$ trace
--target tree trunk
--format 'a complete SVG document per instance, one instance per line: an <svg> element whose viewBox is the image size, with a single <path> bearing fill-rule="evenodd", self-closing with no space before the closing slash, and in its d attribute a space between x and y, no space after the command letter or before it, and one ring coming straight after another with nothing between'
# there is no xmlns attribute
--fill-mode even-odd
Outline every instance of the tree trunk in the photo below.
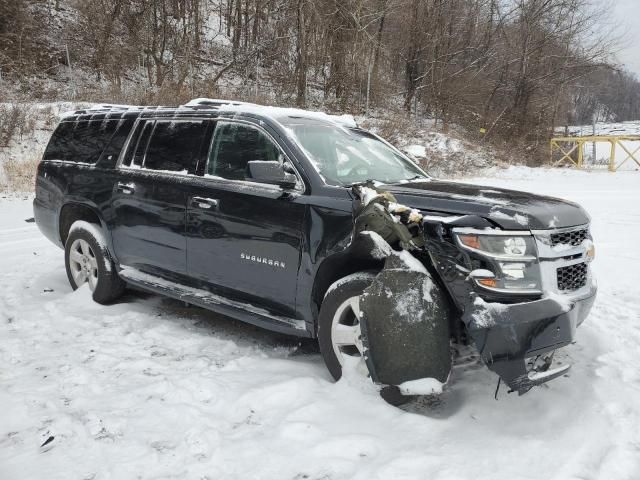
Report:
<svg viewBox="0 0 640 480"><path fill-rule="evenodd" d="M297 54L296 65L296 104L301 107L305 107L306 101L307 63L306 21L304 8L305 0L298 0L297 9L297 41L296 50Z"/></svg>

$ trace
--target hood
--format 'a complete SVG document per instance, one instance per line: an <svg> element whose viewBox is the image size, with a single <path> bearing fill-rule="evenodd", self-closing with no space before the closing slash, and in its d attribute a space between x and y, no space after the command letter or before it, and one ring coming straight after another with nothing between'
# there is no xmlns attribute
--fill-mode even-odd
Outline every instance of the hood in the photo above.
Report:
<svg viewBox="0 0 640 480"><path fill-rule="evenodd" d="M560 199L519 191L454 182L431 180L397 184L384 185L384 189L392 193L400 203L425 212L467 215L476 215L486 218L505 230L541 230L576 226L588 223L590 218L584 209L575 203Z"/></svg>

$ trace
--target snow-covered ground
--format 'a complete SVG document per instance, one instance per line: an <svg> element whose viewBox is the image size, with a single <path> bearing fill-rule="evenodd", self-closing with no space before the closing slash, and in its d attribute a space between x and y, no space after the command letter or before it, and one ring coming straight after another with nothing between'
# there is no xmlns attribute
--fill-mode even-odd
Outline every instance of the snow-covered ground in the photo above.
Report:
<svg viewBox="0 0 640 480"><path fill-rule="evenodd" d="M594 265L601 290L592 314L578 332L578 343L565 349L562 358L575 364L569 374L520 398L501 389L497 401L493 398L497 377L475 362L455 368L451 382L439 401L416 401L402 410L385 404L369 387L353 381L332 382L313 346L277 335L154 295L130 294L118 304L106 307L92 303L87 289L71 292L63 266L63 252L42 237L34 224L23 221L32 215L29 200L0 199L0 479L9 479L299 479L474 479L637 480L640 476L640 253L640 172L616 173L515 168L493 171L473 181L565 197L582 203L591 213L598 256Z"/></svg>

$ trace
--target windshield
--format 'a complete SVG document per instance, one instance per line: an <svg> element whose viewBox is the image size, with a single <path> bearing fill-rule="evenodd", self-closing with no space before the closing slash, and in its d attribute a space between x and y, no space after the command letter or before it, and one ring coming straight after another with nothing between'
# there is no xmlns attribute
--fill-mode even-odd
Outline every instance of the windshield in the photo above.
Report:
<svg viewBox="0 0 640 480"><path fill-rule="evenodd" d="M372 134L363 130L350 128L343 128L332 125L306 124L297 124L288 126L298 141L327 183L335 185L348 185L373 180L385 183L395 183L412 179L428 177L418 166Z"/></svg>

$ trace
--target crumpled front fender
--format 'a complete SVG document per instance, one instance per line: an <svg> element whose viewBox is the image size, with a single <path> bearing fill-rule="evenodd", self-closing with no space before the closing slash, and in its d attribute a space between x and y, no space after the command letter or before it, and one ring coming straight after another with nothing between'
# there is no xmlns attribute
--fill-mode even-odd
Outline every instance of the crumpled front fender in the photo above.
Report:
<svg viewBox="0 0 640 480"><path fill-rule="evenodd" d="M445 384L449 376L451 364L448 303L442 292L434 283L428 272L410 253L406 252L394 252L387 257L384 268L360 297L361 323L362 336L367 366L373 380L377 383L396 386L410 381L429 378Z"/></svg>

